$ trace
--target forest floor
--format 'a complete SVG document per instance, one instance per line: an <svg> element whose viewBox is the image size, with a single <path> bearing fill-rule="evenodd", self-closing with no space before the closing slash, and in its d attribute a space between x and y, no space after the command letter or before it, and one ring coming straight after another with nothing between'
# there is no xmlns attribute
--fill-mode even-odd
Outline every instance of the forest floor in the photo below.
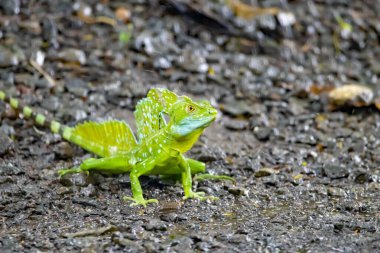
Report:
<svg viewBox="0 0 380 253"><path fill-rule="evenodd" d="M156 176L140 178L146 198L157 198L160 202L147 208L131 207L121 197L131 195L129 175L106 176L98 173L68 175L60 179L56 170L77 166L91 155L44 129L34 127L32 122L18 118L16 112L0 103L0 252L61 252L70 251L93 252L111 251L140 252L374 252L380 251L380 115L377 108L380 67L380 27L378 19L380 3L371 1L281 1L259 1L261 6L273 9L253 9L235 2L233 9L222 1L153 1L149 0L119 1L96 0L78 1L33 1L1 0L0 8L0 88L41 112L51 115L59 121L71 126L86 120L122 119L134 126L133 109L151 87L164 87L195 99L208 99L219 111L218 119L203 134L188 156L206 163L208 173L231 175L238 182L210 181L194 182L194 188L218 197L219 201L182 200L183 194L181 184L162 181ZM333 104L329 91L347 84L361 84L371 89L353 93L341 107Z"/></svg>

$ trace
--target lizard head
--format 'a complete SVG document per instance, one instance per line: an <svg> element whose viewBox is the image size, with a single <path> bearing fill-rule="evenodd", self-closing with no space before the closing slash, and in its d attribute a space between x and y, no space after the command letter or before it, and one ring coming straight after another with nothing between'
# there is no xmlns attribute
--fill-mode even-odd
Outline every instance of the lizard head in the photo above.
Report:
<svg viewBox="0 0 380 253"><path fill-rule="evenodd" d="M196 102L185 96L181 96L173 105L169 113L170 119L169 125L171 133L173 137L178 139L189 138L195 138L195 141L207 126L208 127L215 119L217 115L217 111L209 102L204 100Z"/></svg>

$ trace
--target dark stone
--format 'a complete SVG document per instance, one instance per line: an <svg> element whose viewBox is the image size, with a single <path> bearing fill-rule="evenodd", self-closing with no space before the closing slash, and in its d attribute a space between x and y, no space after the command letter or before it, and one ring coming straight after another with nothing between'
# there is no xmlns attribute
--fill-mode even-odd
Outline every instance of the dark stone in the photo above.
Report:
<svg viewBox="0 0 380 253"><path fill-rule="evenodd" d="M72 174L66 174L60 178L60 181L62 185L67 186L87 186L92 182L92 178L84 173L76 173Z"/></svg>
<svg viewBox="0 0 380 253"><path fill-rule="evenodd" d="M254 131L253 131L256 138L261 141L265 141L269 140L270 137L272 132L272 129L268 127L257 127L259 128L255 128Z"/></svg>
<svg viewBox="0 0 380 253"><path fill-rule="evenodd" d="M13 142L12 139L9 138L8 135L7 136L1 128L0 130L0 156L4 156L6 154L11 150L13 146Z"/></svg>
<svg viewBox="0 0 380 253"><path fill-rule="evenodd" d="M20 10L20 0L1 0L0 3L0 8L6 13L4 14L10 15L19 14Z"/></svg>
<svg viewBox="0 0 380 253"><path fill-rule="evenodd" d="M89 87L87 83L84 81L80 79L76 78L72 79L69 79L67 80L65 85L69 91L70 92L79 97L87 97L89 91Z"/></svg>
<svg viewBox="0 0 380 253"><path fill-rule="evenodd" d="M150 219L148 223L143 227L148 231L154 231L156 230L161 231L165 231L167 230L167 226L166 222L156 219Z"/></svg>
<svg viewBox="0 0 380 253"><path fill-rule="evenodd" d="M60 142L59 144L54 146L54 152L57 154L58 158L65 159L67 159L73 157L75 152L74 153L74 149L72 145L73 144L71 144L67 142Z"/></svg>
<svg viewBox="0 0 380 253"><path fill-rule="evenodd" d="M349 173L347 169L344 166L340 165L332 164L328 163L323 166L323 168L325 175L331 179L338 179L347 177Z"/></svg>
<svg viewBox="0 0 380 253"><path fill-rule="evenodd" d="M19 167L14 165L10 163L4 164L0 164L0 176L6 176L17 175L24 174L25 173L22 167Z"/></svg>

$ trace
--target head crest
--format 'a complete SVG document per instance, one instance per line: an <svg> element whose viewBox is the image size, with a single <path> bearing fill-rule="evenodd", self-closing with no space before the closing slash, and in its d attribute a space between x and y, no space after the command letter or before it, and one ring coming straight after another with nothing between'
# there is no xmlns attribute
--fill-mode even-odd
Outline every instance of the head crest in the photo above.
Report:
<svg viewBox="0 0 380 253"><path fill-rule="evenodd" d="M171 108L173 104L177 102L179 97L175 94L175 93L163 88L154 88L150 90L147 96L154 101L158 103L162 106L163 112L168 113L169 113Z"/></svg>

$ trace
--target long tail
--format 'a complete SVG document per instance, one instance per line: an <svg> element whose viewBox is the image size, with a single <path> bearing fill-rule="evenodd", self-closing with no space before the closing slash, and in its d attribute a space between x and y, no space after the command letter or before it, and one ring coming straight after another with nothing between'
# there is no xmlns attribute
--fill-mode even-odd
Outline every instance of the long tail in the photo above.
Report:
<svg viewBox="0 0 380 253"><path fill-rule="evenodd" d="M32 108L28 106L22 104L18 99L8 96L5 92L0 90L0 100L1 100L8 104L13 108L18 111L26 118L34 120L34 121L36 125L48 128L54 133L61 135L66 140L70 141L71 131L72 133L72 128L67 126L63 125L57 121L48 119L48 118L43 115L39 113L34 112Z"/></svg>
<svg viewBox="0 0 380 253"><path fill-rule="evenodd" d="M34 120L35 124L38 126L49 128L52 132L60 135L64 139L81 147L86 150L95 154L101 157L106 157L119 154L125 154L137 145L135 137L129 125L122 121L114 120L110 120L99 123L95 122L86 122L78 125L72 128L64 125L55 120L51 120L43 115L35 112L31 107L24 105L17 99L9 96L4 92L0 90L0 99L18 111L26 118Z"/></svg>

